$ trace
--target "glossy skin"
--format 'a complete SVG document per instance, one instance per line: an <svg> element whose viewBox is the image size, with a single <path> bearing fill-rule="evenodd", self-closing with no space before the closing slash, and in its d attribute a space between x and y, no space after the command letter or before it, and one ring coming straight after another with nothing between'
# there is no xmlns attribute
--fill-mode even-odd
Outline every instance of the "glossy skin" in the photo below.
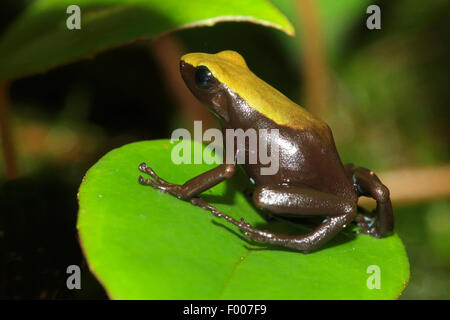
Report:
<svg viewBox="0 0 450 320"><path fill-rule="evenodd" d="M260 209L269 211L273 215L292 217L305 216L322 216L327 218L315 230L303 235L284 235L256 229L242 219L238 221L221 212L198 197L200 193L233 176L237 164L223 164L188 181L182 185L171 184L161 178L149 167L143 163L138 167L141 171L150 175L150 179L139 178L140 183L151 186L185 200L189 200L194 204L210 211L217 216L223 217L243 230L246 237L262 242L275 244L306 252L314 249L331 238L354 219L360 227L360 232L377 237L385 236L393 232L393 217L389 191L372 171L361 167L356 168L351 164L343 165L339 157L330 128L322 121L318 119L261 80L249 70L244 60L238 53L231 51L224 51L214 55L199 53L189 54L182 57L180 64L181 75L192 93L201 101L206 104L221 121L223 129L279 129L279 138L275 141L268 140L268 145L275 142L279 147L279 171L273 175L260 175L260 169L263 165L259 163L242 165L246 172L255 182L256 188L253 194L254 204ZM360 195L372 197L377 201L377 207L371 217L357 215L357 202ZM248 140L246 146L246 159L248 159Z"/></svg>

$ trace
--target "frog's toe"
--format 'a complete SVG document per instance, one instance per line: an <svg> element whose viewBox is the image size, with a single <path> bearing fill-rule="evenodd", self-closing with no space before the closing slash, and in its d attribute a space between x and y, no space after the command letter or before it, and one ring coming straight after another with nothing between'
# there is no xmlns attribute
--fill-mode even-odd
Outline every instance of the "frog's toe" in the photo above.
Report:
<svg viewBox="0 0 450 320"><path fill-rule="evenodd" d="M359 216L357 217L356 218L357 226L359 229L355 232L358 234L365 234L370 235L374 237L379 238L380 236L376 226L376 218L369 217L365 216Z"/></svg>
<svg viewBox="0 0 450 320"><path fill-rule="evenodd" d="M161 185L166 186L172 186L173 184L163 179L156 174L155 171L144 162L143 162L138 167L140 171L149 175L158 183Z"/></svg>
<svg viewBox="0 0 450 320"><path fill-rule="evenodd" d="M264 237L260 235L249 232L244 232L244 236L249 239L251 239L260 242L267 242L267 239Z"/></svg>
<svg viewBox="0 0 450 320"><path fill-rule="evenodd" d="M239 221L239 227L242 229L244 229L249 231L254 228L252 228L252 227L249 223L245 222L244 218L241 218Z"/></svg>
<svg viewBox="0 0 450 320"><path fill-rule="evenodd" d="M146 173L147 166L145 162L144 162L142 163L138 166L138 167L141 172Z"/></svg>
<svg viewBox="0 0 450 320"><path fill-rule="evenodd" d="M143 185L149 185L156 189L166 192L167 190L167 188L166 187L161 185L157 183L151 179L146 179L141 176L138 177L138 182Z"/></svg>

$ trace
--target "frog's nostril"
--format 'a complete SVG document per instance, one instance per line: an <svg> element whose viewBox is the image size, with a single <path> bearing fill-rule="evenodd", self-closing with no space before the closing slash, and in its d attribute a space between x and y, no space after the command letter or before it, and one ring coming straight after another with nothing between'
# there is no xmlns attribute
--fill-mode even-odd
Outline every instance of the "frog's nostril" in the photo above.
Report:
<svg viewBox="0 0 450 320"><path fill-rule="evenodd" d="M185 63L182 59L180 62L180 71L184 68L185 64Z"/></svg>

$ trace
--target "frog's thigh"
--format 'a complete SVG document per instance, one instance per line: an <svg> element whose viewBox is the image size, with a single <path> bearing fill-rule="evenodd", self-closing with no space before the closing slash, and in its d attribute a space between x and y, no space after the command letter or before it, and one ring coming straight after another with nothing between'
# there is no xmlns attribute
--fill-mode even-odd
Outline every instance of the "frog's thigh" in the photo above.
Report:
<svg viewBox="0 0 450 320"><path fill-rule="evenodd" d="M290 216L312 215L331 216L343 215L352 212L356 212L356 203L350 200L342 198L333 194L323 192L304 186L291 186L269 185L264 185L256 188L253 195L253 200L256 206L262 209L267 210L277 215Z"/></svg>

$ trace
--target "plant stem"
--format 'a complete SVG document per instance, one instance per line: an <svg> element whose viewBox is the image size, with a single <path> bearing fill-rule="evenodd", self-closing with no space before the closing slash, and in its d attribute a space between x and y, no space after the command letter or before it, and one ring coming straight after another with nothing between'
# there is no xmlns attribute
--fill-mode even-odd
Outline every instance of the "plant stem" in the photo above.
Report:
<svg viewBox="0 0 450 320"><path fill-rule="evenodd" d="M314 0L298 0L297 3L298 16L301 27L300 47L303 52L302 65L304 71L305 103L305 107L313 114L317 116L326 118L327 114L327 108L329 92L329 73L326 58L326 54L318 9L318 3Z"/></svg>

